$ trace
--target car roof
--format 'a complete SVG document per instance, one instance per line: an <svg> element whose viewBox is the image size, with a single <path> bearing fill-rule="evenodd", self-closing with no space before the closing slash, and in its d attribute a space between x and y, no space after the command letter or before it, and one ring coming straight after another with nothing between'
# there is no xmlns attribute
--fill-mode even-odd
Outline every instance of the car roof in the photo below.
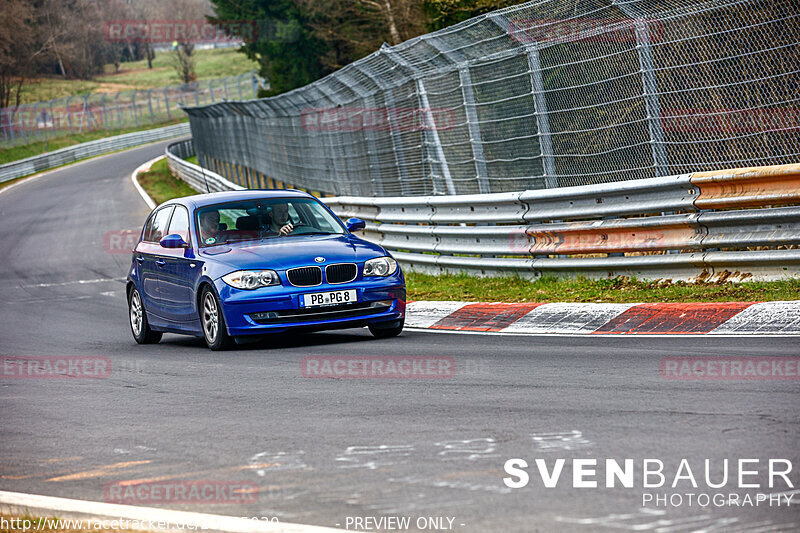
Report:
<svg viewBox="0 0 800 533"><path fill-rule="evenodd" d="M313 198L312 195L303 191L291 189L248 189L242 190L225 191L195 195L172 199L160 205L180 204L190 209L195 209L224 202L228 202L244 200L257 199L298 198Z"/></svg>

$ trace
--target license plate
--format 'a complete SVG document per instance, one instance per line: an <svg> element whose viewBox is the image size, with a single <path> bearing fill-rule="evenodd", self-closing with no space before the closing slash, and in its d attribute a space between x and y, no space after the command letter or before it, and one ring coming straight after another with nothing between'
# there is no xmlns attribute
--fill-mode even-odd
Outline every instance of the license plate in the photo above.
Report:
<svg viewBox="0 0 800 533"><path fill-rule="evenodd" d="M357 301L357 295L356 290L341 290L343 291L324 292L301 295L301 303L303 307L321 306L328 305L335 305L339 304L352 303Z"/></svg>

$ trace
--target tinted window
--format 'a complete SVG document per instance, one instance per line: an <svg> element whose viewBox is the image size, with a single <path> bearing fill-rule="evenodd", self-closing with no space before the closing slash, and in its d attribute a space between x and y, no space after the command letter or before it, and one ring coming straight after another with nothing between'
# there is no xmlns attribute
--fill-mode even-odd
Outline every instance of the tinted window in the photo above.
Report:
<svg viewBox="0 0 800 533"><path fill-rule="evenodd" d="M177 234L181 236L185 242L189 243L189 215L187 210L181 206L176 206L174 213L170 222L169 229L166 234L166 235Z"/></svg>
<svg viewBox="0 0 800 533"><path fill-rule="evenodd" d="M161 209L152 216L151 223L148 224L149 228L144 240L150 242L158 242L166 235L165 231L173 208L173 206L169 206Z"/></svg>

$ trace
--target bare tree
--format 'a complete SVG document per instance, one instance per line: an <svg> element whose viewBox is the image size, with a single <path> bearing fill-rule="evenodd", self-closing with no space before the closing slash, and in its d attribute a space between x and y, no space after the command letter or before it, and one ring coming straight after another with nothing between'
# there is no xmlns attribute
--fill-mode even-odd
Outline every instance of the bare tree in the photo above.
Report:
<svg viewBox="0 0 800 533"><path fill-rule="evenodd" d="M35 25L34 10L27 0L0 0L0 11L4 14L0 19L0 108L16 107L20 104L23 87L28 77L34 73L35 64L42 55L44 50L39 41Z"/></svg>

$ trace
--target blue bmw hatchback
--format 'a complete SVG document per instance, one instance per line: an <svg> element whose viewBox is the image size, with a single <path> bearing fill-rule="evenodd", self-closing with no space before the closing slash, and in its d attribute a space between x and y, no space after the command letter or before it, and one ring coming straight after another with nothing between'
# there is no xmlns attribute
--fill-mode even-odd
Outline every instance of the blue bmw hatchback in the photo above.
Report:
<svg viewBox="0 0 800 533"><path fill-rule="evenodd" d="M402 331L405 317L405 280L398 264L385 249L351 233L365 228L364 220L352 218L345 225L326 205L307 193L293 190L246 190L197 195L168 201L151 212L134 250L127 285L130 324L134 338L139 344L160 342L163 331L203 337L211 350L225 349L240 337L299 329L320 330L367 326L375 337L394 337Z"/></svg>

